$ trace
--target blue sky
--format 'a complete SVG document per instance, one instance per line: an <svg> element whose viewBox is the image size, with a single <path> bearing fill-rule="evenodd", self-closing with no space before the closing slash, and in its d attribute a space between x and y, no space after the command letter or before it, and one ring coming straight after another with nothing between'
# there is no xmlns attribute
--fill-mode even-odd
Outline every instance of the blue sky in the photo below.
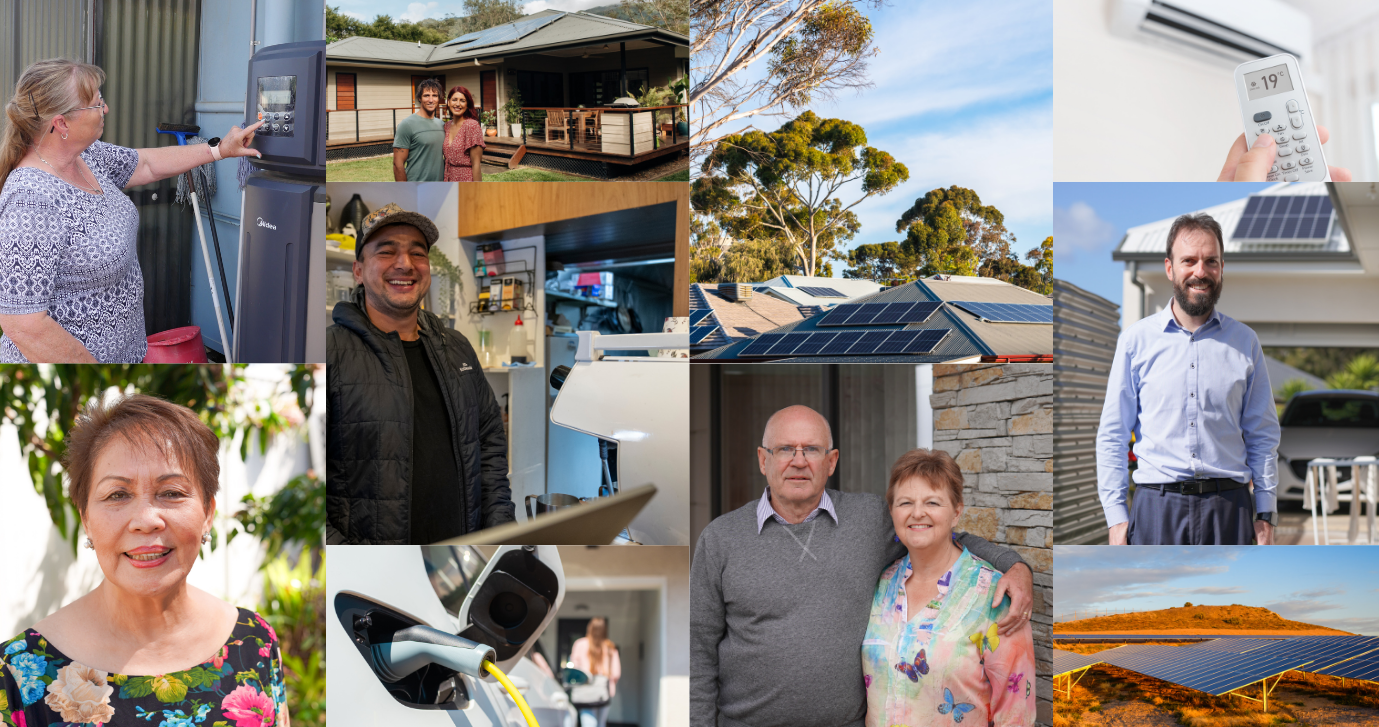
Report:
<svg viewBox="0 0 1379 727"><path fill-rule="evenodd" d="M448 13L458 16L462 15L463 4L461 0L414 2L403 0L326 0L327 5L337 8L342 12L370 22L378 15L388 15L395 19L414 22L426 18L442 18ZM547 9L574 11L600 6L617 4L619 0L531 0L522 4L527 14Z"/></svg>
<svg viewBox="0 0 1379 727"><path fill-rule="evenodd" d="M1015 251L1021 256L1051 234L1052 124L1052 6L1044 0L1011 0L944 3L921 0L900 2L869 12L880 54L872 60L869 78L874 85L859 92L842 92L831 102L811 105L817 115L850 120L864 127L870 145L889 152L908 168L911 180L886 196L874 197L854 208L863 225L853 244L899 241L904 237L895 232L895 221L918 199L934 188L958 185L976 190L984 203L1000 208L1017 240ZM772 132L794 115L755 118L738 122ZM860 184L840 195L846 204L860 196ZM834 262L835 275L841 275L845 264Z"/></svg>
<svg viewBox="0 0 1379 727"><path fill-rule="evenodd" d="M1272 184L1232 184L1205 182L1201 183L1054 183L1053 190L1054 271L1056 277L1122 305L1122 278L1125 264L1112 261L1111 255L1129 228L1243 198Z"/></svg>
<svg viewBox="0 0 1379 727"><path fill-rule="evenodd" d="M1379 598L1379 564L1372 546L1056 546L1054 550L1056 581L1055 611L1059 615L1085 609L1152 610L1181 606L1187 601L1199 605L1242 605L1268 608L1285 618L1367 635L1379 635L1379 612L1372 606Z"/></svg>

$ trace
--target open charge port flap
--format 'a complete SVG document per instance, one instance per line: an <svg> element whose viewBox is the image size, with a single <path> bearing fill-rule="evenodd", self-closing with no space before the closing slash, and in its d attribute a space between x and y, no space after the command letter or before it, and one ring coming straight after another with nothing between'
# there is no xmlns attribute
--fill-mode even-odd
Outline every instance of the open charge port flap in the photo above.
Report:
<svg viewBox="0 0 1379 727"><path fill-rule="evenodd" d="M469 697L464 678L453 670L438 664L429 664L395 682L388 683L380 673L371 652L372 644L392 643L394 633L416 625L426 625L400 613L363 598L345 593L338 593L334 605L337 616L360 654L382 684L397 701L409 707L420 709L463 709L469 704Z"/></svg>

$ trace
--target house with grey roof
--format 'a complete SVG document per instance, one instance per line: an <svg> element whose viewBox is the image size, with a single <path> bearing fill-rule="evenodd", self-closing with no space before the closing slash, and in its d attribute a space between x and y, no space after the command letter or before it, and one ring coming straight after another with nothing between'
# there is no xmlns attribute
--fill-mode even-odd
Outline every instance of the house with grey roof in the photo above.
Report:
<svg viewBox="0 0 1379 727"><path fill-rule="evenodd" d="M936 276L880 290L828 308L802 307L800 320L704 350L720 340L705 328L723 323L716 310L710 315L691 314L692 360L708 362L733 361L835 363L954 363L1009 362L1052 363L1053 348L1053 313L1051 298L993 278L947 275ZM696 333L705 335L696 346Z"/></svg>
<svg viewBox="0 0 1379 727"><path fill-rule="evenodd" d="M640 96L651 87L665 87L688 74L688 37L668 30L589 13L543 10L511 23L462 36L439 46L363 37L344 38L327 46L328 154L335 159L388 152L397 123L414 112L414 89L426 78L436 78L447 91L458 85L469 89L479 109L494 112L497 122L486 139L486 160L515 164L531 153L525 163L601 176L648 161L683 152L689 145L685 126L674 123L671 118L686 119L687 108L662 108L658 111L610 107L618 98ZM523 122L513 128L502 111L509 98L520 95Z"/></svg>
<svg viewBox="0 0 1379 727"><path fill-rule="evenodd" d="M1379 347L1379 197L1368 183L1281 183L1231 202L1182 213L1205 212L1221 223L1224 240L1224 283L1217 309L1253 328L1263 346L1308 347ZM1125 326L1164 309L1174 294L1164 268L1168 232L1174 217L1130 228L1112 256L1124 264L1123 303Z"/></svg>

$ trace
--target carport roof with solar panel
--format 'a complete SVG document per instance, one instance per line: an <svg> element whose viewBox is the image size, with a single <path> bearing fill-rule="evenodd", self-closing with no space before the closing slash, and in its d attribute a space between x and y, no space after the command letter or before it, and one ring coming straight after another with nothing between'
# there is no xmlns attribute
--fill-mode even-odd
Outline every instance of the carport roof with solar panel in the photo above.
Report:
<svg viewBox="0 0 1379 727"><path fill-rule="evenodd" d="M1048 297L994 279L952 276L935 276L850 300L801 320L759 334L751 340L733 342L694 356L695 359L753 361L805 361L817 363L938 363L981 360L982 356L1035 356L1052 354L1052 323L1032 323L1030 310L1035 319L1052 303ZM975 302L1001 305L978 315L957 304Z"/></svg>

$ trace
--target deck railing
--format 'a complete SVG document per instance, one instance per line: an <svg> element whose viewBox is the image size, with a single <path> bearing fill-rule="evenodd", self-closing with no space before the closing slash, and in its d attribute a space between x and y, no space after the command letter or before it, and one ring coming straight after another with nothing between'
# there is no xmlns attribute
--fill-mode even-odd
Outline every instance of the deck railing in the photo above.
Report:
<svg viewBox="0 0 1379 727"><path fill-rule="evenodd" d="M679 144L682 138L688 141L688 134L680 132L677 121L689 122L688 105L664 105L666 106L617 108L607 107L522 107L522 144L528 144L530 134L539 134L543 143L548 143L547 124L551 112L566 112L566 126L559 130L572 152L576 149L576 133L588 129L583 122L575 124L569 116L597 112L596 133L600 141L599 153L632 157L655 148L662 137L671 145ZM609 142L610 135L602 132L611 127L615 139ZM640 116L647 116L644 124Z"/></svg>

